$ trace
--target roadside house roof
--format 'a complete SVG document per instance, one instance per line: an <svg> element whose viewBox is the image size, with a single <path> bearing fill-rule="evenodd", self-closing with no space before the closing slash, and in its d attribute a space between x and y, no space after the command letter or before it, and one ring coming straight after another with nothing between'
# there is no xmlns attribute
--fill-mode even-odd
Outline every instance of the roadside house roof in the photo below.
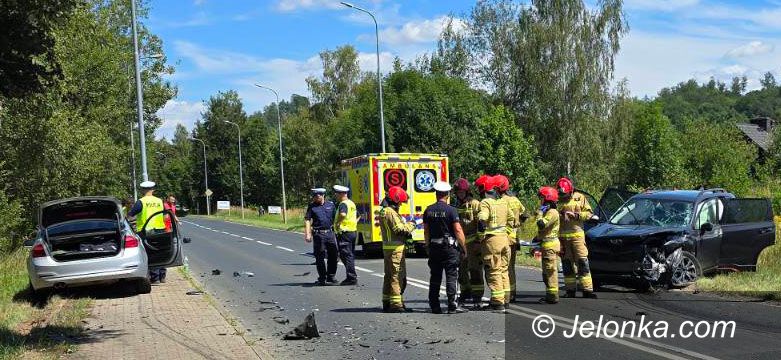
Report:
<svg viewBox="0 0 781 360"><path fill-rule="evenodd" d="M758 125L751 123L738 123L737 126L747 137L764 151L768 151L769 150L772 138L771 133L765 130Z"/></svg>

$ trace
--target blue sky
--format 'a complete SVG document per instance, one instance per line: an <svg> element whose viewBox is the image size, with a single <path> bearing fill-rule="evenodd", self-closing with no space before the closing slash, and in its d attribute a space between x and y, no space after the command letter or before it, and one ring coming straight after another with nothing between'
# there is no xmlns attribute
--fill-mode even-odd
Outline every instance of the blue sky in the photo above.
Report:
<svg viewBox="0 0 781 360"><path fill-rule="evenodd" d="M163 39L168 60L178 71L169 79L179 87L179 95L158 112L165 122L156 135L169 137L178 122L190 128L204 108L203 102L219 91L237 89L249 114L274 101L273 94L251 85L256 82L274 87L284 99L294 93L308 95L304 78L321 73L318 52L350 43L359 50L360 65L365 72L375 70L374 28L369 15L341 6L337 0L150 0L151 12L145 24ZM710 77L725 80L745 74L750 79L749 88L757 87L759 76L769 70L781 76L781 0L716 1L694 0L625 0L625 10L631 29L622 42L622 49L616 60L616 78L627 78L633 96L654 96L659 89L692 78L706 82ZM395 55L407 61L433 49L444 19L449 14L463 14L472 8L474 1L458 0L421 0L415 1L353 0L352 2L376 13L380 28L382 69L388 70Z"/></svg>

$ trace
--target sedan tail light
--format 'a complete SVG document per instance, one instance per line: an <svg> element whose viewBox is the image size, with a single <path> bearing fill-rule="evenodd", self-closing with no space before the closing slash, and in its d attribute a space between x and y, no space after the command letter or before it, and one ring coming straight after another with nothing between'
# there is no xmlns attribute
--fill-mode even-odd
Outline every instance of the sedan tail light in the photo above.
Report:
<svg viewBox="0 0 781 360"><path fill-rule="evenodd" d="M131 235L126 235L125 238L125 248L134 248L139 246L138 243L138 239L135 237Z"/></svg>
<svg viewBox="0 0 781 360"><path fill-rule="evenodd" d="M46 255L44 248L44 247L41 243L37 243L32 249L31 252L31 256L34 258L45 257Z"/></svg>

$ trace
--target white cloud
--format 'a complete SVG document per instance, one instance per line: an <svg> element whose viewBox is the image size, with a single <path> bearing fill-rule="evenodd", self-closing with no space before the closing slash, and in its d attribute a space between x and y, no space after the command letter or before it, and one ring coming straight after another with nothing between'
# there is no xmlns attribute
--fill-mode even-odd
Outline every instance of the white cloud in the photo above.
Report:
<svg viewBox="0 0 781 360"><path fill-rule="evenodd" d="M410 21L399 27L389 27L380 31L380 41L392 45L403 45L413 43L424 43L436 41L449 20L449 16L440 16L433 19L428 19L417 21ZM453 27L456 32L463 30L465 26L464 22L459 19L453 19ZM359 38L363 40L374 39L374 34L370 35L363 35Z"/></svg>
<svg viewBox="0 0 781 360"><path fill-rule="evenodd" d="M345 6L341 4L339 0L277 0L275 7L278 11L285 12L291 12L301 10L328 9L345 8ZM372 2L376 5L382 2L382 0L373 0ZM351 1L347 1L355 3L356 6L363 6L362 4Z"/></svg>
<svg viewBox="0 0 781 360"><path fill-rule="evenodd" d="M737 58L754 56L766 54L771 52L774 50L774 46L770 44L760 41L752 41L748 43L740 46L729 51L725 56L731 58Z"/></svg>
<svg viewBox="0 0 781 360"><path fill-rule="evenodd" d="M661 11L673 11L697 5L700 0L628 0L625 3L628 9L648 10Z"/></svg>
<svg viewBox="0 0 781 360"><path fill-rule="evenodd" d="M156 115L162 119L163 123L156 133L156 138L166 138L171 139L178 124L183 124L186 128L191 129L196 121L201 118L201 114L205 111L205 105L201 102L196 102L180 101L173 99L167 102L164 107L157 111Z"/></svg>
<svg viewBox="0 0 781 360"><path fill-rule="evenodd" d="M182 21L174 21L166 22L165 25L172 28L193 27L207 25L211 23L211 17L203 11L199 11L190 18Z"/></svg>

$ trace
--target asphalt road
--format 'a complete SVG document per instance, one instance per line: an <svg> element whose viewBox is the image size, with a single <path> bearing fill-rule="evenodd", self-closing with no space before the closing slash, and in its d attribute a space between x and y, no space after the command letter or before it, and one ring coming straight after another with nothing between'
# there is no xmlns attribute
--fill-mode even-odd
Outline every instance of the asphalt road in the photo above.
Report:
<svg viewBox="0 0 781 360"><path fill-rule="evenodd" d="M483 311L452 315L433 315L427 305L428 269L425 258L407 258L408 285L404 300L416 312L401 314L385 314L381 312L382 259L358 259L359 286L313 287L316 276L310 244L305 243L301 234L265 229L189 216L184 221L183 232L193 241L185 247L191 271L205 287L247 327L251 338L257 339L275 358L316 359L431 359L559 359L563 358L702 359L781 359L781 306L775 303L679 292L640 294L621 289L602 291L598 300L564 299L557 305L541 305L536 303L544 291L540 273L533 269L518 269L518 283L522 296L506 315ZM300 323L313 311L322 337L310 340L282 340L282 336ZM533 331L533 320L541 315L555 322L557 328L549 338L539 338ZM601 317L602 330L597 338L583 321L591 321L597 326ZM734 321L734 337L730 325L714 325L715 321ZM684 337L695 330L706 338ZM344 269L340 266L336 279L344 279ZM573 325L582 331L570 337ZM220 269L221 275L211 275L214 269ZM719 336L725 327L727 338ZM664 323L669 330L663 338ZM551 328L541 323L539 330Z"/></svg>

